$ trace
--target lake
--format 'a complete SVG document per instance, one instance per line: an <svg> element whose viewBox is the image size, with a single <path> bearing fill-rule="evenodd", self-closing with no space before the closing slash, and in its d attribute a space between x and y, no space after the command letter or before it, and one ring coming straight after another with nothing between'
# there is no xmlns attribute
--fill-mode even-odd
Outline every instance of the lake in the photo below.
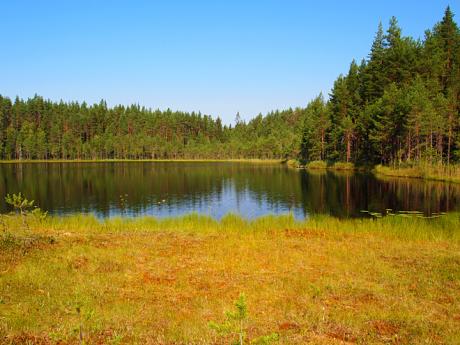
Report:
<svg viewBox="0 0 460 345"><path fill-rule="evenodd" d="M40 163L0 164L0 213L9 211L4 201L5 194L22 192L27 198L35 200L37 205L51 214L93 213L99 217L148 215L164 217L181 215L196 212L209 215L217 219L230 212L237 213L249 219L269 214L283 214L291 212L299 219L314 214L328 214L339 217L362 217L367 215L362 210L385 213L386 208L396 211L420 211L427 215L460 209L460 185L413 179L379 179L370 174L343 172L296 170L281 164L271 164L220 162L107 162L101 163Z"/></svg>

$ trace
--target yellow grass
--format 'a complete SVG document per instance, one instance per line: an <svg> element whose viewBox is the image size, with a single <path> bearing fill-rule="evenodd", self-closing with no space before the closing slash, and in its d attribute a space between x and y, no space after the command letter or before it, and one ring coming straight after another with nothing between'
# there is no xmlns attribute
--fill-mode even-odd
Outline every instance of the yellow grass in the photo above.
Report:
<svg viewBox="0 0 460 345"><path fill-rule="evenodd" d="M265 217L251 222L229 214L219 222L197 215L161 220L152 218L99 220L86 216L47 219L43 222L29 218L26 229L18 217L2 217L2 225L11 235L3 235L0 250L0 344L78 344L80 325L84 342L91 344L230 344L232 336L218 337L208 326L209 321L223 322L224 311L232 308L234 300L242 293L246 295L249 317L244 326L249 339L275 332L280 336L279 344L453 344L460 343L460 221L457 213L439 219L387 218L376 220L340 220L328 217L317 217L300 223L291 217Z"/></svg>

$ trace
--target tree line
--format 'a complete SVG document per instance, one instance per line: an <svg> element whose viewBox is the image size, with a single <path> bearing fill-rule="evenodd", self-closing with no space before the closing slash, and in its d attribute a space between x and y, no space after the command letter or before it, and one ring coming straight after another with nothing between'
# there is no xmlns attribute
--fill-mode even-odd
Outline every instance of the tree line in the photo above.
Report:
<svg viewBox="0 0 460 345"><path fill-rule="evenodd" d="M137 105L108 107L105 101L92 105L76 102L68 103L45 100L38 95L25 101L19 98L12 101L8 98L0 96L0 158L5 159L148 159L211 158L278 158L295 156L298 152L296 141L300 134L292 130L288 123L300 128L301 110L276 111L265 116L260 115L247 123L239 119L235 126L223 125L220 118L213 119L210 115L167 110L163 111L144 108Z"/></svg>
<svg viewBox="0 0 460 345"><path fill-rule="evenodd" d="M303 126L301 144L301 158L306 161L315 160L343 161L364 164L424 161L435 163L449 163L460 159L459 115L460 105L460 31L448 6L441 21L431 30L427 30L423 41L404 36L395 17L391 18L388 29L384 32L383 26L380 24L367 59L363 59L359 64L352 60L347 74L339 76L335 82L327 102L320 95L307 106Z"/></svg>
<svg viewBox="0 0 460 345"><path fill-rule="evenodd" d="M424 40L417 40L403 35L395 17L391 18L387 31L380 23L368 57L359 63L352 61L347 74L338 76L327 100L320 94L305 107L272 112L264 116L260 114L248 122L242 121L238 113L234 125L223 125L221 119L199 113L149 109L138 105L108 107L105 101L91 105L75 102L54 102L38 96L24 100L17 97L13 100L0 96L0 159L145 159L214 158L218 159L237 158L298 158L305 161L344 161L363 164L428 161L448 164L460 161L460 31L453 18L453 13L447 8L441 21L425 33Z"/></svg>

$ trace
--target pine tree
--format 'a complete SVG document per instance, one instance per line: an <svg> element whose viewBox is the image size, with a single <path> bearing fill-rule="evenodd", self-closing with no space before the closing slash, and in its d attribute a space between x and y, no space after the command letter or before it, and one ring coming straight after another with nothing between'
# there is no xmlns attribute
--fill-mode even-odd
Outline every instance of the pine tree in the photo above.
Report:
<svg viewBox="0 0 460 345"><path fill-rule="evenodd" d="M326 160L326 136L330 125L329 116L322 94L321 94L308 104L305 113L301 144L301 156L304 161L322 160Z"/></svg>
<svg viewBox="0 0 460 345"><path fill-rule="evenodd" d="M378 26L378 29L373 42L369 56L369 60L363 71L363 91L364 99L367 103L371 103L375 100L382 96L386 82L383 69L385 58L385 37L381 21Z"/></svg>

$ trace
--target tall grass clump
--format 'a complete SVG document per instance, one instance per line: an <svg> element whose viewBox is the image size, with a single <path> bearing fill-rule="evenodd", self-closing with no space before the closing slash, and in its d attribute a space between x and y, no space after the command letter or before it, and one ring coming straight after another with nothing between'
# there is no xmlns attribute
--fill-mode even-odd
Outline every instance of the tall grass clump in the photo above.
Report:
<svg viewBox="0 0 460 345"><path fill-rule="evenodd" d="M327 169L328 166L326 161L316 160L318 161L312 161L306 164L305 167L308 169Z"/></svg>
<svg viewBox="0 0 460 345"><path fill-rule="evenodd" d="M296 159L291 159L286 161L287 166L294 168L303 168L304 166L304 165L300 160Z"/></svg>
<svg viewBox="0 0 460 345"><path fill-rule="evenodd" d="M355 166L353 163L349 162L341 162L329 163L325 161L321 160L316 160L318 161L312 161L306 164L305 168L313 170L329 169L332 170L355 170Z"/></svg>
<svg viewBox="0 0 460 345"><path fill-rule="evenodd" d="M353 163L349 162L335 162L330 168L334 170L355 170L355 166Z"/></svg>

